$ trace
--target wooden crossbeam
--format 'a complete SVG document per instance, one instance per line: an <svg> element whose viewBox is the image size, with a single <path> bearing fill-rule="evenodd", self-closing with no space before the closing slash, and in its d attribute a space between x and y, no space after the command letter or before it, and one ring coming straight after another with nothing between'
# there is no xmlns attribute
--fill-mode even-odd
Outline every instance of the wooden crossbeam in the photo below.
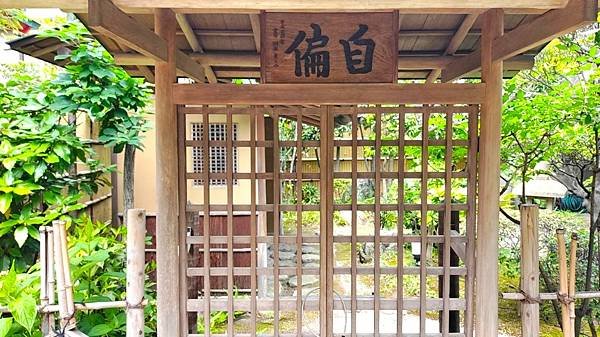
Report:
<svg viewBox="0 0 600 337"><path fill-rule="evenodd" d="M326 88L318 84L283 84L241 85L177 84L173 87L174 104L239 104L262 105L266 104L287 105L298 105L319 103L324 104L361 104L370 103L391 104L475 104L480 103L485 91L485 84L462 84L458 85L432 84L328 84Z"/></svg>
<svg viewBox="0 0 600 337"><path fill-rule="evenodd" d="M561 9L555 9L528 22L495 39L493 43L493 51L492 58L494 61L506 59L536 47L564 34L575 30L585 25L595 22L597 17L597 0L571 0L565 8ZM477 50L463 59L452 62L442 73L442 81L448 83L480 68L481 52Z"/></svg>
<svg viewBox="0 0 600 337"><path fill-rule="evenodd" d="M131 48L155 61L167 61L167 43L152 31L123 12L109 0L89 0L89 6L90 10L89 17L88 26L99 33L109 37L122 44ZM178 51L176 57L177 69L189 77L197 81L204 82L206 77L202 68L192 59L182 52Z"/></svg>
<svg viewBox="0 0 600 337"><path fill-rule="evenodd" d="M479 16L478 12L477 14L467 14L463 20L461 24L451 39L443 55L454 55L467 36L470 30L475 22ZM426 80L427 83L431 83L436 81L441 74L442 70L439 68L432 70Z"/></svg>
<svg viewBox="0 0 600 337"><path fill-rule="evenodd" d="M191 53L187 55L202 64L218 67L243 67L260 68L260 58L258 54L245 52L233 52L229 53L217 52L209 52L205 53ZM440 69L466 56L452 55L448 56L399 56L398 61L398 70ZM151 58L137 53L114 53L115 62L120 65L153 65L155 61ZM508 70L519 70L530 67L533 63L533 55L519 55L507 61L505 65Z"/></svg>
<svg viewBox="0 0 600 337"><path fill-rule="evenodd" d="M544 10L564 7L567 0L447 0L443 1L433 0L381 0L375 1L345 0L318 1L312 0L223 0L219 1L209 0L117 0L116 3L119 7L130 8L134 10L160 8L165 8L199 10L221 12L243 12L258 11L262 9L286 11L292 10L315 11L358 10L385 10L394 9L442 11L477 9L506 8L525 10ZM5 8L43 8L54 7L77 10L84 10L87 4L81 0L3 0L0 4Z"/></svg>
<svg viewBox="0 0 600 337"><path fill-rule="evenodd" d="M192 48L193 52L202 54L204 51L187 18L186 14L176 13L176 19L178 23L181 28L186 39ZM205 64L207 63L199 62L204 66L205 73L209 83L217 83L217 78L215 74L210 65Z"/></svg>

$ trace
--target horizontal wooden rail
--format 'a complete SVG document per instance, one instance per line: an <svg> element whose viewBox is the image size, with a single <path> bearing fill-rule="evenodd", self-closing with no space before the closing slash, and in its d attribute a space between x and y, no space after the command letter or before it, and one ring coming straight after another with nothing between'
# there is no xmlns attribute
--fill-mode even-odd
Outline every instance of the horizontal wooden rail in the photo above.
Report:
<svg viewBox="0 0 600 337"><path fill-rule="evenodd" d="M208 207L210 212L227 212L228 205L224 204L212 204ZM251 209L251 205L241 205L237 204L233 206L233 212L249 212ZM404 204L404 211L418 211L424 207L420 204ZM367 211L374 212L374 204L360 204L356 206L358 211ZM397 211L399 205L395 204L381 204L381 211ZM451 204L451 211L464 211L468 210L468 204ZM444 211L444 205L436 204L428 204L426 207L428 211ZM298 205L278 205L280 211L287 211L291 212L297 210ZM187 205L186 210L189 212L198 212L203 211L202 205ZM265 205L256 205L256 210L271 212L274 208L272 204ZM334 211L347 210L351 210L353 205L333 205L332 207ZM302 205L302 211L318 211L318 205Z"/></svg>
<svg viewBox="0 0 600 337"><path fill-rule="evenodd" d="M384 333L380 332L378 337L446 337L446 336L441 333L426 333L422 334L418 333L404 333L400 334L394 333ZM259 337L313 337L316 335L311 332L304 332L302 333L278 333L277 335L267 334L260 334ZM224 334L211 334L211 337L252 337L253 335L246 333L236 333L231 336ZM356 333L355 336L358 337L373 337L373 333ZM464 333L448 333L447 337L465 337ZM347 337L350 333L337 333L333 332L333 337ZM188 334L188 337L204 337L204 334Z"/></svg>
<svg viewBox="0 0 600 337"><path fill-rule="evenodd" d="M189 236L185 239L187 244L200 245L204 244L204 236ZM210 235L210 244L227 244L227 236ZM250 244L250 236L233 236L233 244ZM444 243L444 235L430 235L426 238L428 243ZM351 243L351 236L335 235L332 242L339 243ZM387 235L381 235L380 238L381 243L397 243L397 236ZM404 242L409 243L416 242L420 242L421 237L417 235L404 235L402 238ZM311 243L315 244L319 243L319 236L302 236L302 243ZM279 236L279 243L296 243L296 236ZM257 236L256 239L258 243L273 243L273 236ZM358 235L356 238L358 242L374 242L374 236ZM466 243L467 239L463 236L455 236L451 236L451 241L462 244Z"/></svg>
<svg viewBox="0 0 600 337"><path fill-rule="evenodd" d="M273 180L273 173L233 173L233 179L260 179ZM375 173L373 172L355 172L358 179L374 179ZM404 172L405 179L420 179L422 176L422 172L413 171L411 172ZM296 173L280 173L277 178L284 180L297 180ZM333 178L344 179L351 179L352 173L350 172L334 172ZM302 180L319 180L319 173L302 173ZM395 179L399 173L397 172L380 172L380 177L384 179ZM189 172L185 174L187 179L203 179L202 177L203 173L199 172ZM451 173L451 178L468 178L467 172L461 171ZM444 178L445 172L431 172L429 176L430 179L437 178L439 179ZM211 179L226 179L226 173L211 173ZM302 205L306 207L311 205Z"/></svg>
<svg viewBox="0 0 600 337"><path fill-rule="evenodd" d="M205 275L206 271L204 267L191 267L187 269L187 276L192 277L201 277ZM248 267L233 267L233 276L248 276L252 275L252 270ZM228 267L210 267L210 276L228 276ZM279 275L287 275L292 276L297 274L297 267L279 267ZM444 274L443 267L426 267L427 275L439 276ZM450 275L466 276L467 271L465 267L450 267ZM374 266L369 267L357 267L356 275L373 275ZM302 275L319 275L319 267L302 267ZM351 267L334 267L334 275L351 275ZM383 267L379 270L381 275L397 275L397 267ZM404 267L404 275L419 275L420 271L420 267ZM256 268L257 275L273 275L274 268Z"/></svg>
<svg viewBox="0 0 600 337"><path fill-rule="evenodd" d="M280 311L292 311L296 310L296 297L279 297ZM374 304L373 297L357 297L357 310L374 310ZM404 310L418 310L420 307L420 301L418 297L405 297L402 302ZM187 310L191 312L203 312L204 308L204 299L188 299L187 306ZM211 298L211 311L223 311L227 310L227 298ZM444 305L442 299L438 299L428 298L426 302L426 311L433 311L442 310ZM380 301L380 310L396 310L398 302L397 299L382 299ZM262 298L257 303L257 310L262 311L269 311L273 310L273 300L268 298ZM235 299L234 305L236 310L245 311L250 311L250 299ZM319 298L311 297L305 300L305 310L310 311L318 311ZM465 299L453 299L449 300L449 310L465 310ZM340 300L336 298L334 305L334 310L340 310L344 308ZM350 308L350 298L343 298L346 308Z"/></svg>
<svg viewBox="0 0 600 337"><path fill-rule="evenodd" d="M444 114L448 113L457 114L475 112L479 111L478 105L426 106L416 105L418 106L390 106L368 107L350 107L345 106L337 107L330 107L329 112L336 114L334 115L372 114L376 113L387 114L396 114L400 113L415 114L422 114L424 109L433 114ZM208 113L211 115L227 115L229 110L234 115L247 115L256 112L272 113L274 109L271 107L233 107L229 108L211 107L207 109L201 107L189 106L183 106L178 109L178 113L187 114L201 114ZM325 112L323 108L319 107L313 107L296 106L292 107L277 107L278 116L289 116L293 117L297 116L300 110L303 117L312 115L318 116ZM257 140L257 145L263 141Z"/></svg>
<svg viewBox="0 0 600 337"><path fill-rule="evenodd" d="M174 104L184 105L231 104L266 105L292 105L315 104L335 105L340 104L472 104L482 103L485 91L485 84L478 84L315 84L272 84L250 85L218 84L174 84L173 93Z"/></svg>

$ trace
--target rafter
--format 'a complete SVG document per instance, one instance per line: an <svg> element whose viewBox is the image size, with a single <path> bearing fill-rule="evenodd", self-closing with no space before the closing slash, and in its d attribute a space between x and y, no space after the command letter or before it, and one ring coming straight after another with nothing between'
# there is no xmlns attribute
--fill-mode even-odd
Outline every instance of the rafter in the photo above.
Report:
<svg viewBox="0 0 600 337"><path fill-rule="evenodd" d="M257 52L260 53L261 49L261 39L260 20L260 16L256 14L250 14L250 18L255 46Z"/></svg>
<svg viewBox="0 0 600 337"><path fill-rule="evenodd" d="M495 39L493 45L493 52L492 57L493 61L504 60L525 51L530 50L551 40L556 37L578 29L578 28L596 21L598 7L596 0L571 0L566 8L553 10L521 25L509 32ZM442 82L448 82L457 79L480 68L481 52L478 50L465 57L463 60L452 62L442 73Z"/></svg>
<svg viewBox="0 0 600 337"><path fill-rule="evenodd" d="M467 14L463 20L461 24L451 39L443 55L454 55L467 36L468 33L477 19L480 14ZM442 70L438 68L432 70L426 80L427 83L432 83L436 81L441 74Z"/></svg>
<svg viewBox="0 0 600 337"><path fill-rule="evenodd" d="M123 12L109 0L89 0L89 6L90 10L89 17L88 26L94 30L156 61L167 61L167 46L166 42L152 31ZM202 67L184 53L179 51L176 56L177 69L196 81L205 82L205 74Z"/></svg>
<svg viewBox="0 0 600 337"><path fill-rule="evenodd" d="M188 20L186 14L176 13L176 19L186 39L190 45L192 50L196 53L204 54L204 49L203 49ZM205 73L209 83L217 83L217 78L215 74L210 65L200 62L200 64L204 67Z"/></svg>

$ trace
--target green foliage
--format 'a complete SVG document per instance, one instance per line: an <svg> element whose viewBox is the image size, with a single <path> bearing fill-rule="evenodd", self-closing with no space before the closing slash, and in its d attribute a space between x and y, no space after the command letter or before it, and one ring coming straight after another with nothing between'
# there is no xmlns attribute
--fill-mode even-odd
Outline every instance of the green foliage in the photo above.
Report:
<svg viewBox="0 0 600 337"><path fill-rule="evenodd" d="M67 123L67 114L55 109L56 97L56 88L51 82L38 79L26 73L14 75L12 79L4 84L0 84L0 174L0 248L4 252L0 261L0 270L7 270L14 259L18 271L22 271L32 264L37 245L29 239L37 239L37 227L83 207L78 202L83 193L90 194L95 193L100 185L107 183L100 176L107 171L93 157L94 153L90 146L75 135L75 127ZM89 168L86 172L76 175L69 174L75 164L84 164Z"/></svg>
<svg viewBox="0 0 600 337"><path fill-rule="evenodd" d="M27 20L27 18L22 10L18 9L0 9L0 33L14 33L18 31L22 28L21 22Z"/></svg>
<svg viewBox="0 0 600 337"><path fill-rule="evenodd" d="M13 316L10 318L4 318L0 325L0 337L10 336L37 337L41 337L41 334L36 327L39 322L36 305L39 292L39 280L36 274L32 272L18 274L13 265L9 270L0 276L0 306L7 306Z"/></svg>
<svg viewBox="0 0 600 337"><path fill-rule="evenodd" d="M74 283L74 302L96 302L125 300L126 289L124 268L126 264L125 245L119 238L126 235L125 227L115 228L106 223L93 222L85 215L70 225L70 230L68 251ZM13 317L0 322L0 337L5 326L10 326L8 337L42 337L38 327L40 323L36 307L39 296L39 279L37 264L26 273L17 274L14 268L0 276L0 305L8 307ZM90 336L121 337L125 336L125 313L123 309L107 309L94 311L80 311L76 314L79 329ZM145 309L146 335L152 336L156 331L155 301L153 297L153 285L147 278L145 282L146 287L145 294L149 304ZM155 265L147 265L146 275L154 269Z"/></svg>
<svg viewBox="0 0 600 337"><path fill-rule="evenodd" d="M145 117L144 109L149 100L151 88L141 79L131 77L124 69L115 65L113 58L79 23L71 23L58 29L48 31L40 35L56 38L72 47L70 54L57 56L57 60L67 59L66 71L60 74L54 84L58 87L56 100L54 108L64 113L78 113L82 111L86 112L93 121L100 121L100 129L99 140L107 146L112 147L115 153L122 152L125 146L130 145L142 150L142 135L149 127Z"/></svg>

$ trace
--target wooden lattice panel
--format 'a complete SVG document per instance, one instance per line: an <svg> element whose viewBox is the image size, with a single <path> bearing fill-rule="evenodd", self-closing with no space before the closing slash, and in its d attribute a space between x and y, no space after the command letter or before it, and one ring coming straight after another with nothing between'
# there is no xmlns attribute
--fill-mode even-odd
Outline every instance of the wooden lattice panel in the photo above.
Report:
<svg viewBox="0 0 600 337"><path fill-rule="evenodd" d="M181 275L189 292L182 295L187 336L226 336L471 336L473 323L472 312L473 303L477 130L479 105L432 106L370 106L272 107L179 107L180 143L180 209L189 215L180 224L180 230L187 243L182 249ZM209 156L203 157L203 165L191 165L192 153L211 154L213 146L228 154L218 173L197 168L211 167ZM204 137L192 136L192 125L218 123L226 125L225 140L212 140L206 127L201 127ZM464 325L460 332L451 332L450 317L458 313ZM249 230L244 232L235 223L238 216L249 217ZM236 256L243 251L250 258L249 264L239 263ZM426 320L440 318L442 324L433 331ZM211 217L223 217L221 229L217 233ZM249 278L250 287L238 287L240 280ZM201 182L224 181L223 186L212 186ZM451 295L451 284L461 284ZM212 325L213 333L201 327ZM410 252L417 252L421 263ZM342 160L350 165L339 165Z"/></svg>

